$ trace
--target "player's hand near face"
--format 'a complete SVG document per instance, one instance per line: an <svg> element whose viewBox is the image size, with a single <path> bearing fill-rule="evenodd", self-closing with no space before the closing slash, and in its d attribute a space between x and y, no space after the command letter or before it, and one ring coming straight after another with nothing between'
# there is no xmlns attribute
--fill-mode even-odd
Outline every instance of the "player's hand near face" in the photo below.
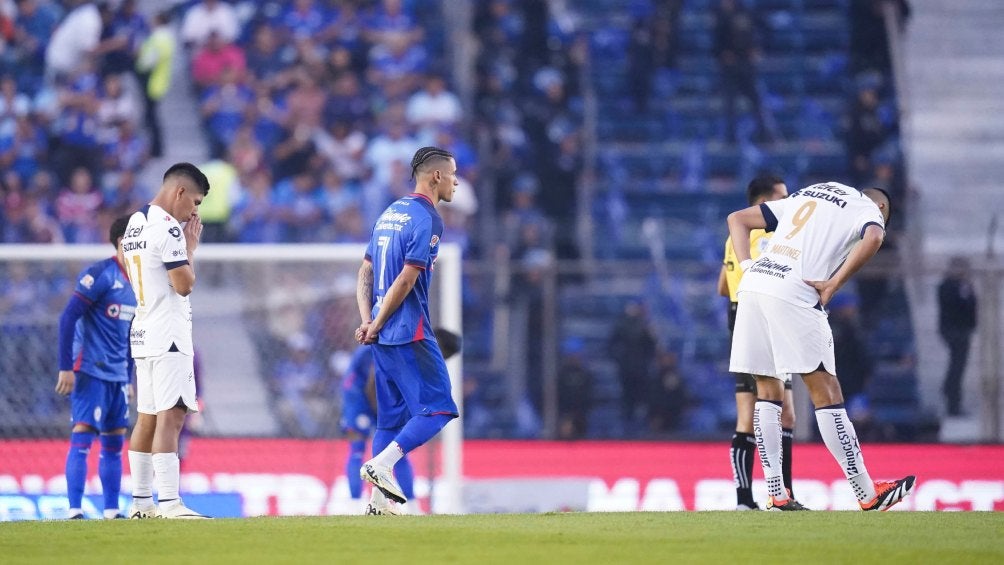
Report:
<svg viewBox="0 0 1004 565"><path fill-rule="evenodd" d="M72 371L59 371L57 383L55 389L57 393L64 396L68 395L73 391L75 384L75 373Z"/></svg>
<svg viewBox="0 0 1004 565"><path fill-rule="evenodd" d="M203 225L200 218L197 213L193 212L192 216L185 225L183 229L188 247L190 251L194 251L200 240L203 229Z"/></svg>

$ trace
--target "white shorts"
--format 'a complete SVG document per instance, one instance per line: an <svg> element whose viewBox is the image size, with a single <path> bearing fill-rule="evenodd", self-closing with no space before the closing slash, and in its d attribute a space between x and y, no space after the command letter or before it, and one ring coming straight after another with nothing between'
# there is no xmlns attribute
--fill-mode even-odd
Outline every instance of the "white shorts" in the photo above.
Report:
<svg viewBox="0 0 1004 565"><path fill-rule="evenodd" d="M182 404L191 412L198 412L194 374L194 357L177 352L169 352L159 356L135 359L137 378L137 409L139 413L154 415Z"/></svg>
<svg viewBox="0 0 1004 565"><path fill-rule="evenodd" d="M820 309L798 306L772 296L753 292L740 293L731 353L730 372L773 377L786 382L790 380L793 373L806 374L816 371L821 365L829 373L836 376L832 333L826 313Z"/></svg>

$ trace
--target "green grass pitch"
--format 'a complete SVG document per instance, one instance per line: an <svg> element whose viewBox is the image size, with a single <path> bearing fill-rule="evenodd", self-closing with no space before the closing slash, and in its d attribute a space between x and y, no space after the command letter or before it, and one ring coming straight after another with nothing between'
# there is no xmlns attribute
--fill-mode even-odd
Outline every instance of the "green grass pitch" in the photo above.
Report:
<svg viewBox="0 0 1004 565"><path fill-rule="evenodd" d="M458 563L523 565L561 563L614 565L624 563L907 563L1004 563L1004 513L815 512L794 514L741 512L688 512L680 513L576 513L528 515L473 515L469 516L261 518L205 521L55 521L0 524L0 564L174 563L360 563L373 564L424 563L441 564Z"/></svg>

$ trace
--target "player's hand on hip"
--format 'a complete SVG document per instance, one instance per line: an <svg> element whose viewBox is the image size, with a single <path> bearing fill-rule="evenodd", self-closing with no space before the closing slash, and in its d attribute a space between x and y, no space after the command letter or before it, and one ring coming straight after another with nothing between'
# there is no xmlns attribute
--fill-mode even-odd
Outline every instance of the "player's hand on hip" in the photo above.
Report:
<svg viewBox="0 0 1004 565"><path fill-rule="evenodd" d="M837 283L832 280L825 281L804 281L816 290L819 296L820 305L826 306L838 289Z"/></svg>
<svg viewBox="0 0 1004 565"><path fill-rule="evenodd" d="M75 383L75 373L72 371L59 371L57 383L55 389L57 393L64 396L68 395L73 391Z"/></svg>

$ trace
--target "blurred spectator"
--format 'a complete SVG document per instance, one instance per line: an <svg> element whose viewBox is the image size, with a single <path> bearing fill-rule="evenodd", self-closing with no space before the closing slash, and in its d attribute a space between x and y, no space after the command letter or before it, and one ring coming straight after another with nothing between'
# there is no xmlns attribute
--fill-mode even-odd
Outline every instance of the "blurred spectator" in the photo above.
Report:
<svg viewBox="0 0 1004 565"><path fill-rule="evenodd" d="M946 404L947 413L951 416L963 415L961 406L962 396L962 382L967 364L972 335L977 325L977 300L970 276L970 268L968 260L963 257L954 257L950 261L948 271L938 287L939 321L939 331L949 350L949 361L942 389Z"/></svg>
<svg viewBox="0 0 1004 565"><path fill-rule="evenodd" d="M579 338L567 338L562 345L562 359L558 375L558 439L571 440L584 438L588 430L589 416L592 410L594 377L586 364L584 343Z"/></svg>
<svg viewBox="0 0 1004 565"><path fill-rule="evenodd" d="M243 184L243 189L231 212L228 229L232 232L234 240L240 243L263 243L280 241L278 224L275 218L274 209L271 193L272 179L267 170L260 170L252 173Z"/></svg>
<svg viewBox="0 0 1004 565"><path fill-rule="evenodd" d="M0 136L3 136L14 129L14 125L17 118L26 117L31 109L31 101L29 97L22 93L18 92L18 86L14 76L10 75L4 75L0 80Z"/></svg>
<svg viewBox="0 0 1004 565"><path fill-rule="evenodd" d="M641 420L644 416L648 394L651 389L651 378L657 343L642 302L631 300L625 306L620 318L616 321L608 340L608 351L617 366L617 372L621 387L622 418L625 423L632 424Z"/></svg>
<svg viewBox="0 0 1004 565"><path fill-rule="evenodd" d="M48 153L48 137L42 129L34 124L32 120L26 116L21 116L14 122L12 135L8 137L5 132L0 133L0 169L10 170L16 173L23 179L28 179L35 175L44 163Z"/></svg>
<svg viewBox="0 0 1004 565"><path fill-rule="evenodd" d="M59 125L59 142L56 146L53 157L53 165L60 182L69 183L71 171L79 167L83 167L88 169L92 178L100 178L103 168L103 151L98 138L98 123L96 115L99 101L96 95L97 79L90 65L82 63L72 80L60 88L58 94L60 106Z"/></svg>
<svg viewBox="0 0 1004 565"><path fill-rule="evenodd" d="M150 32L149 27L144 17L136 11L136 0L123 0L117 11L108 10L102 11L103 21L102 39L100 49L103 56L101 63L101 74L119 74L133 71L141 45Z"/></svg>
<svg viewBox="0 0 1004 565"><path fill-rule="evenodd" d="M114 175L106 175L106 180L110 177L115 180L110 185L106 185L103 191L103 209L114 217L130 214L140 208L144 204L149 192L137 182L136 174L128 169L120 171Z"/></svg>
<svg viewBox="0 0 1004 565"><path fill-rule="evenodd" d="M634 104L635 110L641 113L647 113L649 99L652 89L655 60L653 29L654 21L648 18L637 18L633 24L628 51L628 66L625 78L625 90L631 93Z"/></svg>
<svg viewBox="0 0 1004 565"><path fill-rule="evenodd" d="M456 95L446 89L446 82L440 75L431 74L426 77L424 87L409 98L406 111L407 120L412 126L422 129L431 129L436 127L451 126L457 123L461 118L462 111L460 102Z"/></svg>
<svg viewBox="0 0 1004 565"><path fill-rule="evenodd" d="M247 67L256 79L268 84L275 80L286 72L288 67L288 62L284 60L283 56L276 38L276 33L272 26L265 24L261 24L254 31L252 42L246 52L246 61Z"/></svg>
<svg viewBox="0 0 1004 565"><path fill-rule="evenodd" d="M302 125L294 125L284 131L284 137L280 143L274 147L272 152L273 164L273 176L277 179L285 179L309 169L317 154L313 139L313 132L310 127Z"/></svg>
<svg viewBox="0 0 1004 565"><path fill-rule="evenodd" d="M97 228L96 216L99 208L102 203L102 195L96 188L92 175L86 168L80 167L73 171L69 186L61 191L56 201L56 216L62 228L67 243L95 243L101 241Z"/></svg>
<svg viewBox="0 0 1004 565"><path fill-rule="evenodd" d="M410 43L404 36L394 35L384 43L375 44L369 55L370 60L367 75L368 81L381 90L385 98L390 101L400 101L417 87L422 73L427 69L427 53L421 45Z"/></svg>
<svg viewBox="0 0 1004 565"><path fill-rule="evenodd" d="M115 124L115 129L111 135L115 136L104 146L104 163L106 170L117 171L128 170L136 173L145 165L149 158L149 150L147 141L139 135L133 122L126 120L119 120Z"/></svg>
<svg viewBox="0 0 1004 565"><path fill-rule="evenodd" d="M885 127L879 114L879 96L877 90L870 85L863 85L859 89L850 113L850 125L848 129L847 147L855 177L863 181L871 172L872 162L872 154L883 142L887 135Z"/></svg>
<svg viewBox="0 0 1004 565"><path fill-rule="evenodd" d="M286 6L281 18L282 27L289 31L294 38L318 36L326 26L326 15L314 0L295 0Z"/></svg>
<svg viewBox="0 0 1004 565"><path fill-rule="evenodd" d="M104 77L102 91L97 108L97 119L100 130L98 135L102 142L110 143L118 136L117 127L119 122L126 121L136 125L139 121L139 110L133 97L126 92L120 75L111 74Z"/></svg>
<svg viewBox="0 0 1004 565"><path fill-rule="evenodd" d="M721 72L721 84L726 112L726 141L733 143L737 142L736 125L736 103L738 96L742 96L749 101L756 124L756 140L764 141L770 138L765 123L763 106L758 88L757 61L760 57L757 41L757 24L752 14L737 0L721 0L720 5L715 15L715 54L718 60Z"/></svg>
<svg viewBox="0 0 1004 565"><path fill-rule="evenodd" d="M312 128L319 128L322 122L322 116L326 103L326 91L319 86L316 78L305 68L301 67L296 71L292 86L286 100L286 108L290 122L295 125L302 125Z"/></svg>
<svg viewBox="0 0 1004 565"><path fill-rule="evenodd" d="M192 60L191 67L192 77L196 86L201 92L224 82L223 75L227 73L232 74L234 79L243 81L244 74L246 69L246 60L243 50L238 46L232 43L224 41L218 33L214 32L209 35L206 43L196 54Z"/></svg>
<svg viewBox="0 0 1004 565"><path fill-rule="evenodd" d="M210 136L210 155L215 158L222 157L227 148L234 140L238 131L243 123L246 111L255 101L255 92L241 80L238 71L226 66L222 71L218 85L207 88L201 102L201 112Z"/></svg>
<svg viewBox="0 0 1004 565"><path fill-rule="evenodd" d="M354 129L347 121L337 120L332 123L330 131L316 130L313 139L319 153L328 160L329 164L340 178L353 181L361 179L365 173L363 161L363 155L367 145L366 135L358 129Z"/></svg>
<svg viewBox="0 0 1004 565"><path fill-rule="evenodd" d="M209 41L211 35L216 34L223 43L232 43L237 39L239 32L239 23L235 11L228 3L221 0L203 0L190 8L186 13L182 24L181 33L182 42L188 47L193 48L200 47Z"/></svg>
<svg viewBox="0 0 1004 565"><path fill-rule="evenodd" d="M173 65L176 46L173 32L170 27L170 13L161 11L154 19L154 30L141 44L136 67L141 88L144 98L145 122L150 138L150 152L152 157L159 157L163 155L163 136L160 123L159 110L159 103L166 94L170 86L172 65Z"/></svg>
<svg viewBox="0 0 1004 565"><path fill-rule="evenodd" d="M660 351L656 357L655 370L655 377L648 404L648 420L650 431L657 433L669 433L679 430L688 407L692 405L692 401L683 380L676 353L669 351Z"/></svg>
<svg viewBox="0 0 1004 565"><path fill-rule="evenodd" d="M45 54L47 76L51 79L74 72L85 59L93 55L101 40L103 26L102 11L111 11L107 2L97 3L85 0L70 0L69 4L72 8L58 25L49 39Z"/></svg>
<svg viewBox="0 0 1004 565"><path fill-rule="evenodd" d="M282 242L300 243L317 241L325 219L325 201L324 194L319 188L315 176L308 170L303 170L289 178L281 181L275 186L274 211L282 231Z"/></svg>
<svg viewBox="0 0 1004 565"><path fill-rule="evenodd" d="M325 110L325 120L329 123L344 122L356 125L370 118L370 104L362 93L359 81L356 76L350 73L344 73L337 76L334 82Z"/></svg>
<svg viewBox="0 0 1004 565"><path fill-rule="evenodd" d="M326 421L328 414L327 396L324 388L324 370L320 362L315 359L311 350L313 343L310 337L302 333L290 335L287 341L287 354L276 364L273 387L279 398L278 405L281 419L289 434L299 437L319 437L323 430L322 423Z"/></svg>
<svg viewBox="0 0 1004 565"><path fill-rule="evenodd" d="M200 168L207 178L212 189L206 196L199 207L199 214L204 227L202 241L213 243L229 242L227 227L232 212L232 208L239 195L238 171L231 161L220 159L213 159L207 163L201 164Z"/></svg>
<svg viewBox="0 0 1004 565"><path fill-rule="evenodd" d="M58 24L60 13L57 5L36 0L20 0L17 5L18 9L14 31L14 42L8 45L9 50L6 54L10 56L10 69L18 78L21 87L34 87L40 82L45 65L46 46Z"/></svg>
<svg viewBox="0 0 1004 565"><path fill-rule="evenodd" d="M402 0L381 0L368 19L364 33L366 39L372 44L386 44L394 42L402 42L406 44L416 43L422 39L423 32L411 15L405 12Z"/></svg>

